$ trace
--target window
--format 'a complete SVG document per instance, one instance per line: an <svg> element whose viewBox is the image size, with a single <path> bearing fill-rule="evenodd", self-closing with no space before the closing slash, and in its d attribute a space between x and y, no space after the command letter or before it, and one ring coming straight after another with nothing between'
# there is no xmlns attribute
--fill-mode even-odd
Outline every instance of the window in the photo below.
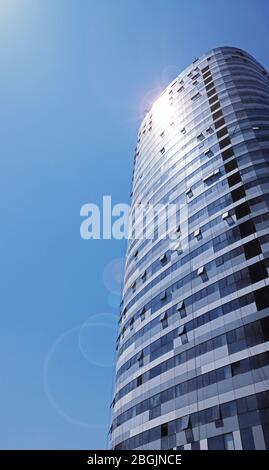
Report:
<svg viewBox="0 0 269 470"><path fill-rule="evenodd" d="M166 311L165 313L163 313L160 317L160 319L162 326L163 329L167 327L168 327L168 316Z"/></svg>
<svg viewBox="0 0 269 470"><path fill-rule="evenodd" d="M241 177L239 172L236 172L236 173L228 177L228 181L229 187L231 187L241 182Z"/></svg>
<svg viewBox="0 0 269 470"><path fill-rule="evenodd" d="M237 220L246 216L250 214L250 210L249 205L247 202L243 202L245 203L239 205L239 206L235 208L235 213Z"/></svg>
<svg viewBox="0 0 269 470"><path fill-rule="evenodd" d="M254 292L254 296L257 309L259 311L269 307L269 287L264 287Z"/></svg>
<svg viewBox="0 0 269 470"><path fill-rule="evenodd" d="M160 300L163 301L167 298L167 296L166 291L163 291L160 295Z"/></svg>
<svg viewBox="0 0 269 470"><path fill-rule="evenodd" d="M212 171L210 174L203 178L203 181L206 182L211 179L214 175L214 174Z"/></svg>
<svg viewBox="0 0 269 470"><path fill-rule="evenodd" d="M219 111L214 112L213 117L214 121L216 121L223 116L223 114L221 110L217 110Z"/></svg>
<svg viewBox="0 0 269 470"><path fill-rule="evenodd" d="M234 445L233 434L231 433L227 433L227 434L216 436L208 439L208 449L211 450L234 450Z"/></svg>
<svg viewBox="0 0 269 470"><path fill-rule="evenodd" d="M245 197L246 195L245 191L243 186L242 186L238 188L232 191L231 190L231 195L233 202L235 202Z"/></svg>
<svg viewBox="0 0 269 470"><path fill-rule="evenodd" d="M144 271L144 272L141 277L143 283L146 281L147 277L147 271Z"/></svg>
<svg viewBox="0 0 269 470"><path fill-rule="evenodd" d="M206 79L210 77L212 78L212 75L210 71L209 71L205 73L203 73L203 78Z"/></svg>
<svg viewBox="0 0 269 470"><path fill-rule="evenodd" d="M235 449L234 444L233 434L232 433L228 433L224 435L224 446L225 450L233 450Z"/></svg>
<svg viewBox="0 0 269 470"><path fill-rule="evenodd" d="M137 377L137 387L141 385L142 385L143 381L143 375L141 375Z"/></svg>
<svg viewBox="0 0 269 470"><path fill-rule="evenodd" d="M165 253L161 255L160 258L160 262L164 264L165 263L167 262L167 257L166 253Z"/></svg>
<svg viewBox="0 0 269 470"><path fill-rule="evenodd" d="M255 233L255 228L254 224L252 220L247 221L239 225L239 229L241 238L244 238L250 235L251 234Z"/></svg>
<svg viewBox="0 0 269 470"><path fill-rule="evenodd" d="M181 234L180 233L180 225L178 225L175 231L175 233Z"/></svg>
<svg viewBox="0 0 269 470"><path fill-rule="evenodd" d="M143 366L144 358L144 354L143 349L138 355L138 357L137 358L139 367L142 367Z"/></svg>
<svg viewBox="0 0 269 470"><path fill-rule="evenodd" d="M178 241L175 245L174 244L172 249L175 251L177 251L178 254L182 253L183 250L182 249L181 243L179 242Z"/></svg>
<svg viewBox="0 0 269 470"><path fill-rule="evenodd" d="M190 424L190 419L188 414L187 416L185 416L179 419L179 430L184 430L188 429Z"/></svg>
<svg viewBox="0 0 269 470"><path fill-rule="evenodd" d="M192 189L190 188L188 188L185 193L186 193L187 196L192 197L193 195Z"/></svg>
<svg viewBox="0 0 269 470"><path fill-rule="evenodd" d="M213 128L211 126L207 128L206 131L208 134L213 134L214 132Z"/></svg>
<svg viewBox="0 0 269 470"><path fill-rule="evenodd" d="M228 173L238 168L238 167L237 163L235 159L234 159L230 161L224 165L224 166L226 173Z"/></svg>
<svg viewBox="0 0 269 470"><path fill-rule="evenodd" d="M226 147L231 144L231 141L229 137L226 137L226 138L220 141L219 143L220 149L222 149Z"/></svg>
<svg viewBox="0 0 269 470"><path fill-rule="evenodd" d="M180 311L185 308L183 299L177 306L177 311Z"/></svg>
<svg viewBox="0 0 269 470"><path fill-rule="evenodd" d="M221 170L217 169L215 170L205 177L203 179L204 182L209 182L209 180L210 180L216 176L221 172L219 171Z"/></svg>
<svg viewBox="0 0 269 470"><path fill-rule="evenodd" d="M130 325L130 330L133 330L134 324L134 318L133 316L130 320L129 327Z"/></svg>
<svg viewBox="0 0 269 470"><path fill-rule="evenodd" d="M161 425L161 438L164 437L168 436L168 423L165 423Z"/></svg>
<svg viewBox="0 0 269 470"><path fill-rule="evenodd" d="M190 443L194 441L194 439L193 432L191 428L189 428L185 430L185 434L187 443Z"/></svg>
<svg viewBox="0 0 269 470"><path fill-rule="evenodd" d="M160 416L161 414L161 405L158 405L154 407L149 410L149 420L154 419Z"/></svg>
<svg viewBox="0 0 269 470"><path fill-rule="evenodd" d="M252 432L252 428L246 428L240 430L242 446L243 450L255 450L255 446Z"/></svg>
<svg viewBox="0 0 269 470"><path fill-rule="evenodd" d="M198 441L194 441L196 442L192 442L191 446L191 450L200 450L200 442Z"/></svg>
<svg viewBox="0 0 269 470"><path fill-rule="evenodd" d="M210 97L216 93L216 88L214 87L209 91L207 93L208 97Z"/></svg>
<svg viewBox="0 0 269 470"><path fill-rule="evenodd" d="M201 95L199 92L197 93L193 96L191 98L192 101L196 101Z"/></svg>
<svg viewBox="0 0 269 470"><path fill-rule="evenodd" d="M184 127L181 131L181 132L184 136L186 133L186 128Z"/></svg>
<svg viewBox="0 0 269 470"><path fill-rule="evenodd" d="M215 121L215 128L218 129L223 126L225 125L225 120L223 118L219 119L216 123Z"/></svg>
<svg viewBox="0 0 269 470"><path fill-rule="evenodd" d="M183 345L188 343L188 337L187 337L185 325L183 325L179 327L178 332L179 337L180 335L181 341L181 342Z"/></svg>
<svg viewBox="0 0 269 470"><path fill-rule="evenodd" d="M183 325L179 327L178 331L178 335L180 336L184 334L185 332L185 325Z"/></svg>
<svg viewBox="0 0 269 470"><path fill-rule="evenodd" d="M234 156L233 148L232 147L228 149L223 152L222 153L222 158L224 161L228 159L233 156Z"/></svg>
<svg viewBox="0 0 269 470"><path fill-rule="evenodd" d="M268 277L267 270L264 262L262 261L260 262L248 267L248 269L250 277L252 283L255 283Z"/></svg>
<svg viewBox="0 0 269 470"><path fill-rule="evenodd" d="M208 157L214 156L213 155L213 153L211 149L207 149L204 151L204 155Z"/></svg>
<svg viewBox="0 0 269 470"><path fill-rule="evenodd" d="M205 139L205 135L204 137L203 133L201 133L197 136L197 140L199 141L203 141Z"/></svg>
<svg viewBox="0 0 269 470"><path fill-rule="evenodd" d="M209 66L206 66L206 67L202 69L202 73L205 74L210 71Z"/></svg>
<svg viewBox="0 0 269 470"><path fill-rule="evenodd" d="M165 132L164 131L160 134L160 138L161 136L162 138L165 136Z"/></svg>
<svg viewBox="0 0 269 470"><path fill-rule="evenodd" d="M215 105L213 104L218 104L220 107L220 103L217 96L215 96L213 97L208 99L210 106Z"/></svg>
<svg viewBox="0 0 269 470"><path fill-rule="evenodd" d="M201 275L205 274L205 267L203 266L199 268L198 267L197 274L198 276L202 276Z"/></svg>
<svg viewBox="0 0 269 470"><path fill-rule="evenodd" d="M201 229L199 228L195 230L194 233L194 237L196 238L200 236L201 234Z"/></svg>
<svg viewBox="0 0 269 470"><path fill-rule="evenodd" d="M209 91L214 87L214 83L212 79L212 83L211 83L207 85L206 86L206 90Z"/></svg>
<svg viewBox="0 0 269 470"><path fill-rule="evenodd" d="M165 152L165 147L163 147L160 151L161 154L164 154Z"/></svg>
<svg viewBox="0 0 269 470"><path fill-rule="evenodd" d="M187 317L186 316L186 311L184 302L183 300L178 304L177 309L178 313L179 312L181 318Z"/></svg>
<svg viewBox="0 0 269 470"><path fill-rule="evenodd" d="M230 213L228 211L226 212L222 215L222 219L225 220L226 220L230 217Z"/></svg>
<svg viewBox="0 0 269 470"><path fill-rule="evenodd" d="M245 366L247 366L247 362L244 361L246 360L241 360L243 361L238 361L231 364L232 374L233 377L244 373L247 372L248 368Z"/></svg>
<svg viewBox="0 0 269 470"><path fill-rule="evenodd" d="M208 78L204 80L204 84L207 85L211 83L213 83L213 81L212 76L209 76Z"/></svg>
<svg viewBox="0 0 269 470"><path fill-rule="evenodd" d="M264 424L262 425L263 431L263 432L265 443L267 450L269 447L269 426L268 424Z"/></svg>
<svg viewBox="0 0 269 470"><path fill-rule="evenodd" d="M247 243L243 246L244 248L244 250L245 256L247 260L254 257L259 255L261 253L261 249L259 241L256 239Z"/></svg>
<svg viewBox="0 0 269 470"><path fill-rule="evenodd" d="M144 321L145 319L145 311L146 313L145 307L143 307L140 313L140 317L141 321Z"/></svg>
<svg viewBox="0 0 269 470"><path fill-rule="evenodd" d="M219 140L223 137L227 135L228 134L228 130L227 127L224 127L224 128L218 131L217 132L217 136Z"/></svg>
<svg viewBox="0 0 269 470"><path fill-rule="evenodd" d="M217 111L218 109L221 113L220 107L220 102L219 101L215 102L215 103L211 105L211 112L213 113ZM220 115L219 117L223 116L222 115L222 112Z"/></svg>

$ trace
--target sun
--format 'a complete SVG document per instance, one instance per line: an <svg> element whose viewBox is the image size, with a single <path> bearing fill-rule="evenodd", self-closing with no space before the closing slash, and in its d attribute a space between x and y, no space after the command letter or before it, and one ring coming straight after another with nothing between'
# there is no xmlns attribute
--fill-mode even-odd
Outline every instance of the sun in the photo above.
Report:
<svg viewBox="0 0 269 470"><path fill-rule="evenodd" d="M155 118L159 125L159 126L163 128L163 130L167 129L170 126L172 118L172 112L170 104L168 103L167 96L164 94L157 99L153 105L152 110L153 113Z"/></svg>

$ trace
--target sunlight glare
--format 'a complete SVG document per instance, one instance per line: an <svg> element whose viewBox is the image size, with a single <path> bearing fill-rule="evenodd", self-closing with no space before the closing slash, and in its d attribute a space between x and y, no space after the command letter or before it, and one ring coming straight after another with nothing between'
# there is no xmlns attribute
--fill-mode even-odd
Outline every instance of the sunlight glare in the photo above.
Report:
<svg viewBox="0 0 269 470"><path fill-rule="evenodd" d="M154 104L152 109L155 117L158 123L163 129L164 131L170 125L172 117L172 114L171 107L168 102L167 97L164 93Z"/></svg>

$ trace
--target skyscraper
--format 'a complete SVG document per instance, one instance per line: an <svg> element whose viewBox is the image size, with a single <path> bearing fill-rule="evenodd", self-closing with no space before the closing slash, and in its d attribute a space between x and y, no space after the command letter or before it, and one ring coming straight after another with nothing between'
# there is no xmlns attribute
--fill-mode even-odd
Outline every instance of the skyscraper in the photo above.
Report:
<svg viewBox="0 0 269 470"><path fill-rule="evenodd" d="M197 59L169 85L147 113L140 127L135 157L132 194L132 205L178 204L177 222L173 228L174 237L131 238L128 243L117 347L115 391L112 403L112 422L110 430L110 444L112 449L269 449L269 219L269 74L253 57L238 48L217 48Z"/></svg>

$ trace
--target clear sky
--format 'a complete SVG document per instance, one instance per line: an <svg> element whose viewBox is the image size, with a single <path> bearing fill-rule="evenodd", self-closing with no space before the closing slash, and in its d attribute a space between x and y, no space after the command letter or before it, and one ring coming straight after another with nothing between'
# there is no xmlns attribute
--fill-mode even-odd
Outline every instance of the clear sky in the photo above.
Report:
<svg viewBox="0 0 269 470"><path fill-rule="evenodd" d="M1 157L0 188L1 237L0 354L0 448L38 448L85 449L104 448L107 444L108 409L111 398L115 341L119 299L120 269L126 243L117 241L85 241L80 238L80 207L87 202L100 203L103 195L111 195L114 203L129 201L131 174L137 128L144 109L173 78L196 57L216 46L233 45L246 49L269 68L268 44L269 4L267 0L0 0L0 152Z"/></svg>

